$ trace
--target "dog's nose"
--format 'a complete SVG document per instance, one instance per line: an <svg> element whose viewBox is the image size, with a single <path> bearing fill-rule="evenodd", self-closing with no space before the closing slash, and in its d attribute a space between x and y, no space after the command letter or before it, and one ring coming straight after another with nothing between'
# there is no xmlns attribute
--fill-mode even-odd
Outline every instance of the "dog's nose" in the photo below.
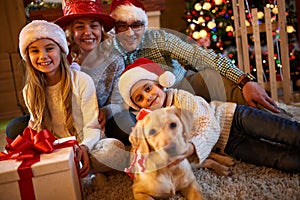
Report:
<svg viewBox="0 0 300 200"><path fill-rule="evenodd" d="M171 154L175 152L176 148L176 143L172 143L174 142L170 143L166 146L165 145L164 149L168 154Z"/></svg>

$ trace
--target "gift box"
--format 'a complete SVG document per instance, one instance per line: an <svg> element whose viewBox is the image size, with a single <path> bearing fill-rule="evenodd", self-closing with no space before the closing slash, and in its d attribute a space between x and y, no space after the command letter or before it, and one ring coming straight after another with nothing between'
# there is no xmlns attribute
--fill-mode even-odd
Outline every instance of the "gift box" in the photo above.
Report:
<svg viewBox="0 0 300 200"><path fill-rule="evenodd" d="M73 147L66 147L64 148L56 149L51 153L42 153L40 156L40 161L32 165L31 164L32 176L32 185L34 193L35 199L46 200L65 199L63 200L69 199L74 200L78 199L82 199L82 190L80 180L78 176L77 164L74 160L74 152ZM12 200L22 199L19 184L20 179L18 171L19 167L23 161L11 160L4 160L0 162L0 199L14 199Z"/></svg>

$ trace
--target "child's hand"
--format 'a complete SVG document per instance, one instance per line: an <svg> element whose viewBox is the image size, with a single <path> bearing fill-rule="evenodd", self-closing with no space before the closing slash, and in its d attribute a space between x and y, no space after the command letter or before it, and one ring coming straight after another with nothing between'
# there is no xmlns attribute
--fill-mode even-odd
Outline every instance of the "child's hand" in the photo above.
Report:
<svg viewBox="0 0 300 200"><path fill-rule="evenodd" d="M82 164L82 167L80 169L80 177L82 178L88 175L88 173L90 169L90 165L89 161L88 150L86 146L84 145L80 145L79 148L76 149L76 159L79 163L80 160Z"/></svg>

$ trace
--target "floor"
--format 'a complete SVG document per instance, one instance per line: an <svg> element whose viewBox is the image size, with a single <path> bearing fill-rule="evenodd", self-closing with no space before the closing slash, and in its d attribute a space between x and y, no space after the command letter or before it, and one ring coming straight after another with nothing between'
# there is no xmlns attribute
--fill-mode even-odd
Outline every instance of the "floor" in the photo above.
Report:
<svg viewBox="0 0 300 200"><path fill-rule="evenodd" d="M6 145L5 135L6 137L5 130L0 130L0 151L3 151L4 150L4 146Z"/></svg>

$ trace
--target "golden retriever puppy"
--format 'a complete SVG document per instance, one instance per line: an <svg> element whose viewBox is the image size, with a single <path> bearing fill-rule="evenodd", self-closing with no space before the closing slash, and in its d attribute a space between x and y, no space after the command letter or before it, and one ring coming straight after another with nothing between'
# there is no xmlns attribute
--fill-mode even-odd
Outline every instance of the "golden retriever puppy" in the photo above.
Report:
<svg viewBox="0 0 300 200"><path fill-rule="evenodd" d="M153 199L156 197L169 197L174 195L178 190L186 199L194 199L201 200L203 197L200 191L199 186L192 171L191 165L187 159L185 159L177 164L169 165L174 159L181 155L187 150L188 145L188 135L193 123L191 113L187 112L182 112L173 106L168 108L162 108L154 111L145 116L142 120L138 121L131 133L129 139L132 144L133 157L131 166L126 170L134 176L133 181L133 190L134 198L140 200L149 199Z"/></svg>

